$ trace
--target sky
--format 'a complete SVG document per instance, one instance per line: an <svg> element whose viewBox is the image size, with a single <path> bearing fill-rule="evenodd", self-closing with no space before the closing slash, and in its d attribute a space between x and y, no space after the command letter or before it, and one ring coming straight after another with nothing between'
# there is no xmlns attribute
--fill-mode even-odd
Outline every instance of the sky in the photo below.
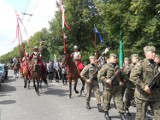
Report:
<svg viewBox="0 0 160 120"><path fill-rule="evenodd" d="M22 39L25 40L26 40L36 32L40 31L43 28L49 28L49 24L48 23L54 16L57 9L56 6L56 0L0 0L0 16L1 14L0 21L0 56L5 54L11 51L15 47L19 44L18 41L19 40L15 40L16 36L16 27L17 23L16 19L15 10L16 10L22 20L24 26L25 26L28 35L25 33L22 25L20 26L22 33ZM23 15L24 12L29 14L33 14L33 16L32 17L28 15Z"/></svg>

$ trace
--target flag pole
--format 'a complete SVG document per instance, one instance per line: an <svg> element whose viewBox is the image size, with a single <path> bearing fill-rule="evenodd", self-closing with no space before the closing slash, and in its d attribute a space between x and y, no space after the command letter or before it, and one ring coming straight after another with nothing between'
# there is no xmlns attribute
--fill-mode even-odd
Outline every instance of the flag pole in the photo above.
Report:
<svg viewBox="0 0 160 120"><path fill-rule="evenodd" d="M123 51L123 47L122 34L122 29L120 32L120 44L119 48L120 46L119 50L120 48L119 55L119 63L121 69L123 66L123 59L124 55Z"/></svg>

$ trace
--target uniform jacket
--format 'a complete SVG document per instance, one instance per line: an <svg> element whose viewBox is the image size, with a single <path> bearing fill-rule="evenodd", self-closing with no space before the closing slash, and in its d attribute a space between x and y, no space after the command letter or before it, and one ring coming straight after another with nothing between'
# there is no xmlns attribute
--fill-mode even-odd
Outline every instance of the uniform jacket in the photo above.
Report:
<svg viewBox="0 0 160 120"><path fill-rule="evenodd" d="M115 73L116 71L120 69L118 66L119 65L114 65L111 63L107 63L109 64L106 64L102 67L98 73L98 78L101 82L102 81L103 84L106 89L111 89L116 87L114 86L119 86L120 81L122 81L121 71L118 75L117 75L114 81L114 83L112 80L112 85L111 86L106 83L106 80L111 78Z"/></svg>
<svg viewBox="0 0 160 120"><path fill-rule="evenodd" d="M135 86L136 84L135 97L136 97L143 100L147 100L152 101L159 100L160 98L160 91L159 93L160 87L160 83L157 79L157 81L153 87L153 89L151 89L151 95L148 95L144 90L145 85L149 85L149 84L154 77L158 71L158 67L155 63L151 64L148 59L145 58L145 59L139 62L135 65L134 69L132 69L130 76L130 80Z"/></svg>
<svg viewBox="0 0 160 120"><path fill-rule="evenodd" d="M130 81L129 80L131 71L134 67L135 65L132 63L128 65L124 68L123 73L124 80L127 82L126 85L126 87L130 89L134 89L135 87L135 85Z"/></svg>
<svg viewBox="0 0 160 120"><path fill-rule="evenodd" d="M81 70L80 76L86 81L92 78L94 78L91 80L95 81L96 80L97 82L97 66L92 64L87 64L89 65L86 65L82 71Z"/></svg>

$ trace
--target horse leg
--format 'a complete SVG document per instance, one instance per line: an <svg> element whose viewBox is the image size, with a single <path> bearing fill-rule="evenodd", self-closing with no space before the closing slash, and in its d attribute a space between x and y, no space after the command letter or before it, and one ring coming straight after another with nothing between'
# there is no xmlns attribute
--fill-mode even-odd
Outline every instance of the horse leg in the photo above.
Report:
<svg viewBox="0 0 160 120"><path fill-rule="evenodd" d="M80 93L81 96L83 91L84 93L85 81L81 78L80 78L82 83L82 87Z"/></svg>
<svg viewBox="0 0 160 120"><path fill-rule="evenodd" d="M40 78L39 87L42 92L42 78Z"/></svg>
<svg viewBox="0 0 160 120"><path fill-rule="evenodd" d="M27 78L28 77L24 76L24 88L28 87L27 86Z"/></svg>
<svg viewBox="0 0 160 120"><path fill-rule="evenodd" d="M28 81L28 89L30 89L30 78Z"/></svg>
<svg viewBox="0 0 160 120"><path fill-rule="evenodd" d="M72 80L69 80L69 88L70 92L69 97L70 99L72 95Z"/></svg>
<svg viewBox="0 0 160 120"><path fill-rule="evenodd" d="M37 79L37 94L39 97L39 90L40 86L39 88L40 79L41 78Z"/></svg>
<svg viewBox="0 0 160 120"><path fill-rule="evenodd" d="M78 94L80 92L76 90L78 79L76 79L74 83L74 89L76 94Z"/></svg>
<svg viewBox="0 0 160 120"><path fill-rule="evenodd" d="M37 94L37 87L35 81L37 79L33 78L33 84L36 92Z"/></svg>

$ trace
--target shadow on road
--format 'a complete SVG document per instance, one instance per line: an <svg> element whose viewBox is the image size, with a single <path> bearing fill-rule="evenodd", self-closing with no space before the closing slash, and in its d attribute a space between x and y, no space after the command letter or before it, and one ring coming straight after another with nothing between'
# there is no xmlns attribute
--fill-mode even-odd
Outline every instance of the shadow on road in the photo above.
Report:
<svg viewBox="0 0 160 120"><path fill-rule="evenodd" d="M65 90L52 88L48 88L47 91L44 92L44 94L52 95L65 96L67 95L68 97L69 90Z"/></svg>
<svg viewBox="0 0 160 120"><path fill-rule="evenodd" d="M7 93L11 92L16 91L16 88L14 86L6 85L8 84L3 84L1 87L0 93Z"/></svg>
<svg viewBox="0 0 160 120"><path fill-rule="evenodd" d="M5 101L0 101L0 104L12 104L17 102L14 100L3 100Z"/></svg>
<svg viewBox="0 0 160 120"><path fill-rule="evenodd" d="M9 76L8 79L4 80L3 83L7 83L16 81L15 77L14 79L13 76ZM2 83L2 85L3 85L3 84Z"/></svg>

